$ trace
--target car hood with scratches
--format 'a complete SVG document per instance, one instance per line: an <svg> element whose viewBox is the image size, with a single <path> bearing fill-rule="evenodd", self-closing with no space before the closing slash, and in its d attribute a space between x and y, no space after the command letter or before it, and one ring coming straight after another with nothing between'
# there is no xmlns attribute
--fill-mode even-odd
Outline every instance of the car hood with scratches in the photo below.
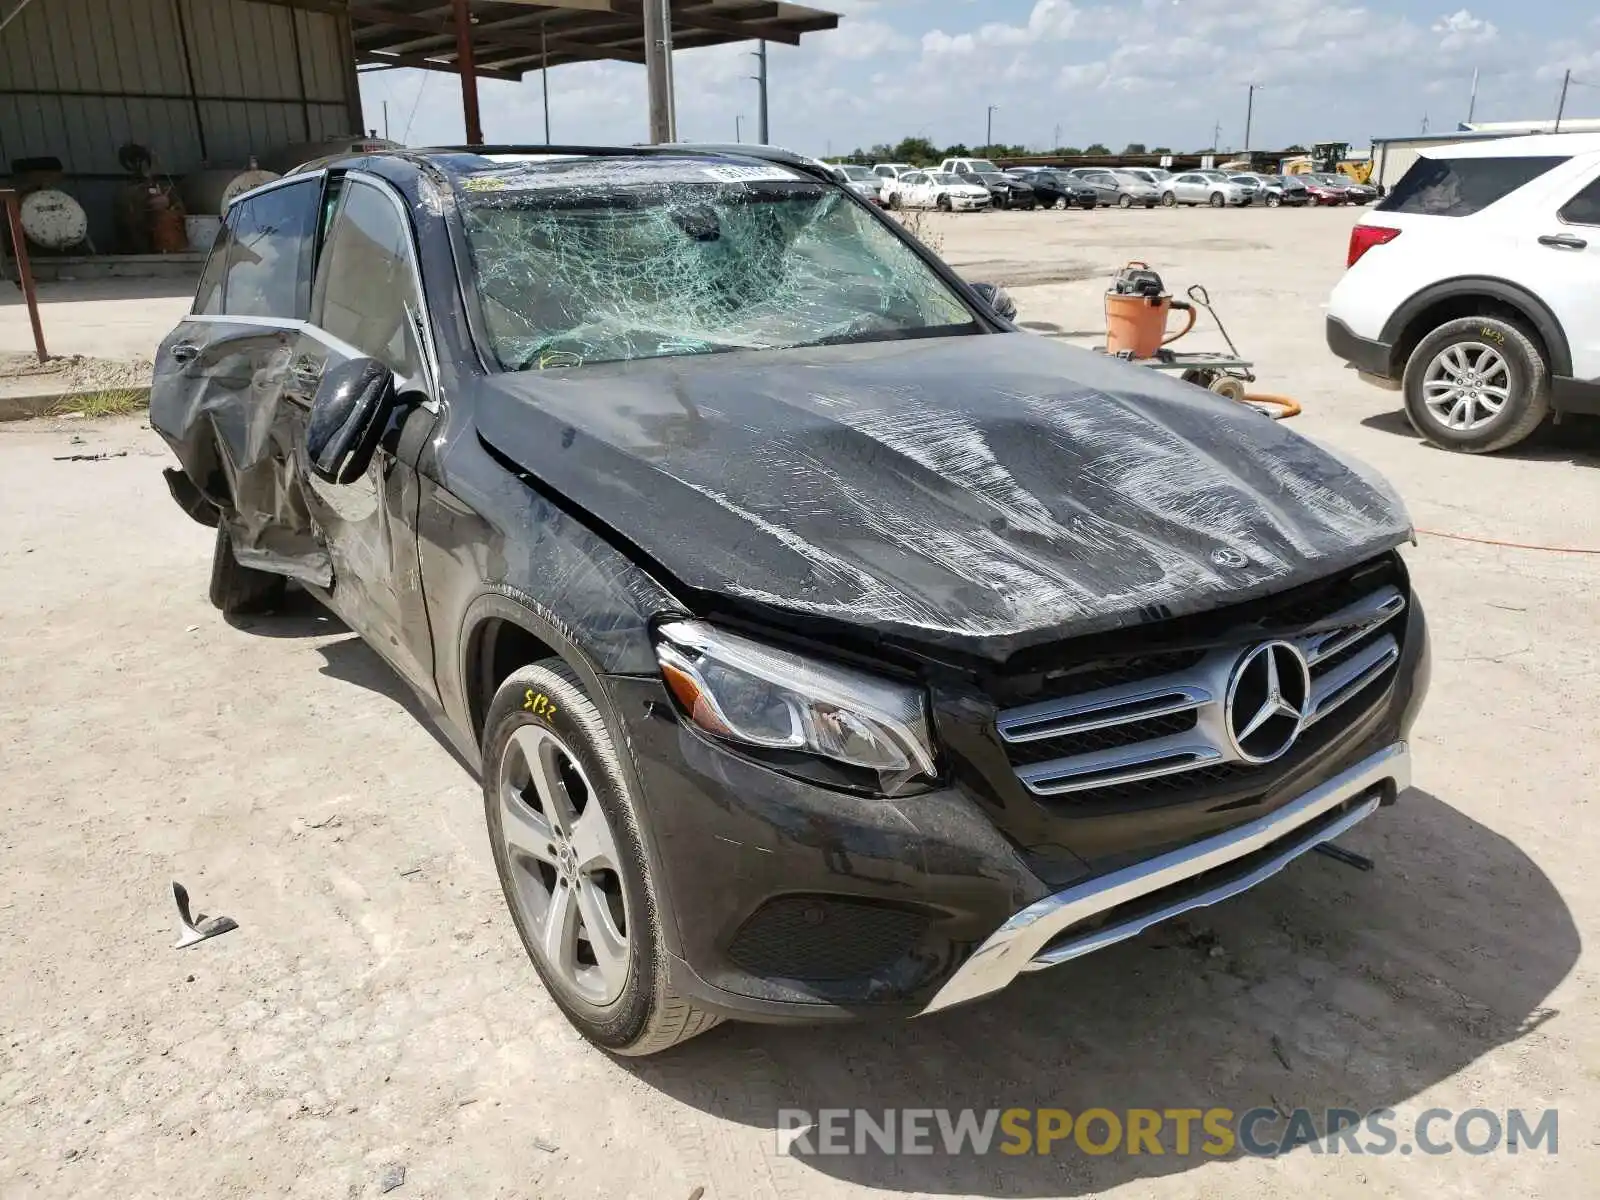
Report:
<svg viewBox="0 0 1600 1200"><path fill-rule="evenodd" d="M839 621L881 638L1000 661L1030 645L1230 604L1333 572L1407 540L1411 522L1383 481L1243 405L1147 370L1024 334L946 337L815 348L702 355L493 376L477 399L479 435L498 455L585 511L695 602L711 598L770 617Z"/></svg>

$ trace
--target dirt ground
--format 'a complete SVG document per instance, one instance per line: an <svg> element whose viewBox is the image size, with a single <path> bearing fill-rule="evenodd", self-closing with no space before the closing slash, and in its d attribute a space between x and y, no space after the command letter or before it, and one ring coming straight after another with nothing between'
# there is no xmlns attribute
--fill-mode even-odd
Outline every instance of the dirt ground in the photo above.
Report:
<svg viewBox="0 0 1600 1200"><path fill-rule="evenodd" d="M230 627L204 599L211 532L189 522L164 493L165 448L136 420L0 426L0 1197L368 1197L647 1197L652 1200L946 1196L1574 1196L1599 1192L1600 995L1584 941L1600 931L1600 873L1594 869L1600 702L1600 559L1424 537L1409 557L1436 639L1433 693L1417 732L1415 788L1344 840L1378 861L1370 875L1312 855L1246 896L1103 953L1025 979L994 1001L905 1024L819 1029L725 1026L660 1059L619 1063L571 1033L521 954L488 857L477 785L416 718L412 701L374 655L314 606ZM1202 281L1266 386L1306 403L1296 428L1363 457L1390 475L1423 529L1552 545L1600 547L1600 434L1589 424L1488 460L1431 451L1407 432L1394 396L1362 385L1324 350L1320 306L1343 266L1348 211L1183 211L965 215L930 223L967 277L1007 283L1035 329L1087 341L1099 330L1102 281L1125 258L1146 258L1179 287ZM1299 1150L1275 1159L1059 1154L1049 1157L782 1157L771 1133L780 1107L1124 1107L1560 1109L1559 1154L1358 1157ZM170 880L185 881L201 910L236 917L240 930L178 952ZM1205 320L1193 344L1221 347Z"/></svg>

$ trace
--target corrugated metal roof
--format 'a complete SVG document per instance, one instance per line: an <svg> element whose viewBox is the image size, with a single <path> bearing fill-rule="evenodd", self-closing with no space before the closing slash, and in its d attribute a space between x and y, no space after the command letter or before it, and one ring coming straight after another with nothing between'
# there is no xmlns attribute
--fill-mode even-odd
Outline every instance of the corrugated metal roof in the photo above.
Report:
<svg viewBox="0 0 1600 1200"><path fill-rule="evenodd" d="M1400 143L1439 143L1464 142L1480 139L1494 139L1515 136L1552 133L1553 122L1513 123L1476 124L1468 128L1438 133L1402 135L1372 138L1373 145ZM1563 120L1559 135L1600 132L1600 120Z"/></svg>
<svg viewBox="0 0 1600 1200"><path fill-rule="evenodd" d="M520 79L525 72L574 62L612 59L644 63L643 0L470 0L476 73L493 78ZM456 72L456 37L449 0L275 0L294 7L350 13L357 62L366 66L405 66ZM837 28L837 14L773 0L674 0L672 6L674 50L759 39L797 45L803 34Z"/></svg>

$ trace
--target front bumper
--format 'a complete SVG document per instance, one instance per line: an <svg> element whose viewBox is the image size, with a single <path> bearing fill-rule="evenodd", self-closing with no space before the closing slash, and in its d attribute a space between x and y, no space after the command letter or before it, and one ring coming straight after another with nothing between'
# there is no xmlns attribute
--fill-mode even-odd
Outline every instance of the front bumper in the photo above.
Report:
<svg viewBox="0 0 1600 1200"><path fill-rule="evenodd" d="M1409 746L1399 742L1372 755L1321 784L1288 805L1243 826L1052 895L1018 912L979 947L922 1011L930 1013L1005 989L1019 974L1057 965L1137 935L1152 925L1191 910L1215 904L1259 884L1317 845L1335 839L1410 785Z"/></svg>
<svg viewBox="0 0 1600 1200"><path fill-rule="evenodd" d="M989 694L941 684L932 691L934 723L950 765L939 787L889 799L780 771L706 737L680 719L659 677L610 676L605 685L633 771L660 907L663 957L675 991L711 1011L737 1019L788 1022L912 1016L974 999L1005 987L1016 975L1086 954L1179 913L1241 892L1396 797L1408 782L1407 737L1428 686L1429 659L1425 617L1413 594L1395 675L1346 728L1256 775L1234 777L1159 803L1053 801L1028 792L1006 755Z"/></svg>

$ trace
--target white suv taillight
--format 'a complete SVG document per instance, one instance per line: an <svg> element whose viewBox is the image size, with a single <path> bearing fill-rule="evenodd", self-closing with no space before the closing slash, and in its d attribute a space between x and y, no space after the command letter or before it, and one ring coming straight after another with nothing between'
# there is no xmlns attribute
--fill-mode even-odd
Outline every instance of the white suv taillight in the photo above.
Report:
<svg viewBox="0 0 1600 1200"><path fill-rule="evenodd" d="M1372 247L1388 243L1400 235L1401 230L1391 227L1363 224L1357 224L1352 228L1349 242L1347 258L1347 269L1353 266Z"/></svg>

